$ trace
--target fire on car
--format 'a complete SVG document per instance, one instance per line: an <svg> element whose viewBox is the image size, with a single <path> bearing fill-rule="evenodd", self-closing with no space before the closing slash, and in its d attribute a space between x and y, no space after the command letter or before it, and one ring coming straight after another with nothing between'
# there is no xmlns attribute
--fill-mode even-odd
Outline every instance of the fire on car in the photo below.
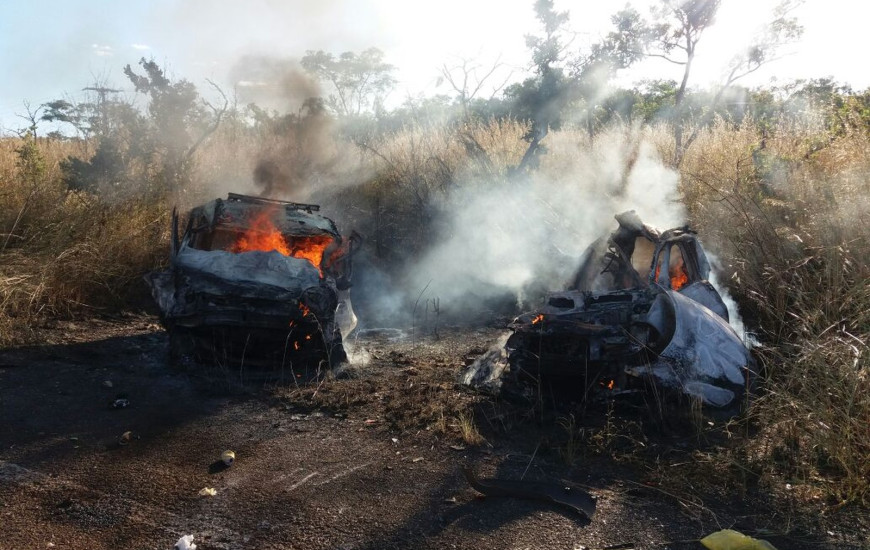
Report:
<svg viewBox="0 0 870 550"><path fill-rule="evenodd" d="M643 223L633 210L616 216L619 226L609 237L599 239L589 246L581 258L575 275L563 291L549 293L540 309L520 315L510 325L511 332L500 354L502 360L476 361L462 376L464 383L481 388L501 390L503 382L515 383L561 380L581 381L582 395L573 396L579 401L602 395L610 396L641 391L652 382L655 387L670 389L698 399L707 406L725 409L739 403L753 374L754 363L748 349L729 323L729 314L722 297L710 281L711 266L696 234L686 226L662 231Z"/></svg>
<svg viewBox="0 0 870 550"><path fill-rule="evenodd" d="M166 271L150 273L146 278L170 337L170 360L177 365L193 362L225 365L297 367L314 364L334 367L347 361L342 338L354 327L356 320L350 302L352 258L360 243L358 234L342 238L333 221L319 214L319 206L260 198L230 193L227 199L217 199L190 210L185 231L180 236L178 215L173 211L170 266Z"/></svg>

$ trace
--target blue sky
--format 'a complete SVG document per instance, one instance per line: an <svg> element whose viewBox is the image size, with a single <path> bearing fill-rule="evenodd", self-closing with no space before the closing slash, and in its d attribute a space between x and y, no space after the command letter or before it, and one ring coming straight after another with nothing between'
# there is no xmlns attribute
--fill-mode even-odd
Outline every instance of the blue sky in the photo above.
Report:
<svg viewBox="0 0 870 550"><path fill-rule="evenodd" d="M97 78L117 87L129 87L122 73L123 66L145 56L156 60L176 76L187 78L204 90L207 77L232 90L229 74L246 55L299 57L308 49L323 49L337 53L375 46L386 52L387 60L398 67L399 87L392 98L395 103L410 95L449 91L434 88L440 64L456 64L460 58L476 58L486 65L498 58L519 78L528 59L522 35L536 31L531 0L441 0L427 3L405 0L171 0L0 0L0 131L23 127L24 123L14 115L22 112L25 98L35 105L69 94L75 96ZM810 0L796 13L806 28L805 42L790 49L789 55L753 77L755 83L802 77L833 76L858 88L870 87L870 71L865 70L866 26L870 8L847 0ZM701 44L694 82L699 85L716 81L726 61L763 19L762 12L773 5L774 0L724 0L718 22ZM625 1L557 0L557 8L571 10L571 25L578 34L578 44L592 41L608 30L608 15L625 5ZM651 62L624 77L629 80L644 77L677 78L674 68ZM642 10L653 0L636 0L632 3Z"/></svg>
<svg viewBox="0 0 870 550"><path fill-rule="evenodd" d="M51 0L30 2L15 0L5 0L0 7L0 76L0 124L7 128L20 124L9 114L23 112L22 101L26 99L35 105L59 97L66 92L75 93L94 79L91 75L111 74L114 80L118 81L119 59L135 59L138 52L129 44L137 43L135 37L140 33L137 22L149 17L148 5L166 4L161 1L149 3L143 1L119 2L103 2L98 0L72 1ZM114 43L116 51L99 48Z"/></svg>

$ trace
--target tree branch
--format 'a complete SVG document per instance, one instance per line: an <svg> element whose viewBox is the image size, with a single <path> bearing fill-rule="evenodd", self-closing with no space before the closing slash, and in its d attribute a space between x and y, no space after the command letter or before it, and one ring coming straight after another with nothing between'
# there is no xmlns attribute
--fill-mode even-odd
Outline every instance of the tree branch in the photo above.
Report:
<svg viewBox="0 0 870 550"><path fill-rule="evenodd" d="M203 132L197 140L188 150L185 154L185 160L189 160L204 141L217 130L221 123L223 116L226 112L229 104L229 100L223 90L214 82L210 79L205 80L220 94L223 99L223 106L219 108L215 107L208 101L203 99L203 102L213 111L215 116L214 123Z"/></svg>
<svg viewBox="0 0 870 550"><path fill-rule="evenodd" d="M671 63L679 65L686 65L685 61L676 60L669 57L663 54L647 53L646 55L649 57L654 57L663 59Z"/></svg>

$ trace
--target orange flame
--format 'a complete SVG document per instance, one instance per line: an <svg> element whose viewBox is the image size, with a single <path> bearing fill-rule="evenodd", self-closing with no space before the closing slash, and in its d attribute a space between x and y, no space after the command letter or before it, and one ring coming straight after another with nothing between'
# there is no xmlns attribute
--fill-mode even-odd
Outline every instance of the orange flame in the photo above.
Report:
<svg viewBox="0 0 870 550"><path fill-rule="evenodd" d="M544 320L544 316L543 314L539 314L532 320L532 324L537 324Z"/></svg>
<svg viewBox="0 0 870 550"><path fill-rule="evenodd" d="M669 276L672 290L678 290L687 284L689 278L683 263L681 259L679 263L669 270ZM657 281L662 267L660 265L656 267L655 278Z"/></svg>
<svg viewBox="0 0 870 550"><path fill-rule="evenodd" d="M610 380L610 381L607 385L607 387L610 391L611 390L614 388L615 382L614 380Z"/></svg>
<svg viewBox="0 0 870 550"><path fill-rule="evenodd" d="M682 260L671 270L670 274L671 288L674 290L678 290L687 284L689 279Z"/></svg>
<svg viewBox="0 0 870 550"><path fill-rule="evenodd" d="M308 308L305 304L301 303L299 303L299 308L302 312L302 316L305 317L309 315L310 313L310 308Z"/></svg>
<svg viewBox="0 0 870 550"><path fill-rule="evenodd" d="M265 209L251 220L250 227L230 248L230 252L265 251L276 251L284 255L307 260L317 269L321 277L323 277L321 266L325 249L332 243L333 239L327 235L318 235L293 237L285 238L277 228L272 220L274 209Z"/></svg>

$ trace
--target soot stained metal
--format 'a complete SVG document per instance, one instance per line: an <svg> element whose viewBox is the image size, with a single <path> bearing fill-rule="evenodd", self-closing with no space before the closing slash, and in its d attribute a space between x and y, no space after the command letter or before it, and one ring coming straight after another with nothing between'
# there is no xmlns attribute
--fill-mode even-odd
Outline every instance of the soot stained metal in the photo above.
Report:
<svg viewBox="0 0 870 550"><path fill-rule="evenodd" d="M217 199L190 210L186 230L179 237L178 216L173 211L170 266L166 271L150 273L146 278L170 336L170 358L175 364L192 361L225 365L286 366L327 362L331 367L347 361L342 338L357 324L350 302L352 258L360 243L359 235L342 238L332 220L318 214L319 206L252 197L230 193L226 200Z"/></svg>
<svg viewBox="0 0 870 550"><path fill-rule="evenodd" d="M719 293L709 281L710 265L696 234L687 227L661 231L643 223L633 210L616 216L619 226L609 237L597 240L583 253L577 272L565 290L549 294L542 308L519 316L510 325L511 332L500 354L501 360L478 360L462 376L463 383L493 391L500 390L504 381L517 382L570 379L582 382L583 394L577 399L637 392L651 384L695 397L713 408L730 408L739 403L755 365L749 352L728 322L728 311Z"/></svg>

